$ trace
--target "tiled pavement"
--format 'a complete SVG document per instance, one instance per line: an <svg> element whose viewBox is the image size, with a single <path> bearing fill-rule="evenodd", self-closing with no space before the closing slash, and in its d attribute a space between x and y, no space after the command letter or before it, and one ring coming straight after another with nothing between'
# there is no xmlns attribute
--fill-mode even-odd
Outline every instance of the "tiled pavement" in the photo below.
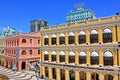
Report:
<svg viewBox="0 0 120 80"><path fill-rule="evenodd" d="M32 71L13 71L9 69L3 68L5 67L0 66L0 74L6 75L10 80L43 80L41 79L37 79L35 73Z"/></svg>

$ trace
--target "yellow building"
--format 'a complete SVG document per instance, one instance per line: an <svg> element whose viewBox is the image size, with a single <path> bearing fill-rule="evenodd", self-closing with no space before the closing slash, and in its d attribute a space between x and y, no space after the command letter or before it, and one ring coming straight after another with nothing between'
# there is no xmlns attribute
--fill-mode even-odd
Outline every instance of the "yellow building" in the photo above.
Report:
<svg viewBox="0 0 120 80"><path fill-rule="evenodd" d="M120 80L120 32L120 15L116 15L114 16L106 17L80 22L71 23L61 24L54 26L50 26L46 28L41 28L40 32L41 34L41 53L40 60L41 58L40 75L42 76L50 78L48 79L63 80Z"/></svg>
<svg viewBox="0 0 120 80"><path fill-rule="evenodd" d="M3 65L4 63L4 37L0 36L0 65Z"/></svg>

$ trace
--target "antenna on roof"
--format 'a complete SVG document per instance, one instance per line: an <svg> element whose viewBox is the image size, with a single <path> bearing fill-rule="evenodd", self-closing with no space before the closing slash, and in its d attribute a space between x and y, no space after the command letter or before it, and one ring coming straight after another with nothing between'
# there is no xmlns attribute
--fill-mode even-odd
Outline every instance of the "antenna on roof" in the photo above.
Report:
<svg viewBox="0 0 120 80"><path fill-rule="evenodd" d="M75 4L74 3L74 8L78 10L82 10L84 7L84 2L81 3Z"/></svg>

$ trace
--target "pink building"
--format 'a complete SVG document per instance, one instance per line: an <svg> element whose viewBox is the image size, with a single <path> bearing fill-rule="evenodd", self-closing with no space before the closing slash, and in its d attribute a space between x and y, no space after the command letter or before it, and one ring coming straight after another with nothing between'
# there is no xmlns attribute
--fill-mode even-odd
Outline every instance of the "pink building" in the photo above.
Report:
<svg viewBox="0 0 120 80"><path fill-rule="evenodd" d="M12 68L11 69L16 66L19 71L24 69L28 69L29 68L29 64L32 62L33 64L37 64L36 63L40 58L40 51L39 47L40 41L40 34L39 32L25 33L25 34L21 32L18 32L17 34L6 36L5 41L5 45L4 58L5 56L4 61L4 66L8 68Z"/></svg>

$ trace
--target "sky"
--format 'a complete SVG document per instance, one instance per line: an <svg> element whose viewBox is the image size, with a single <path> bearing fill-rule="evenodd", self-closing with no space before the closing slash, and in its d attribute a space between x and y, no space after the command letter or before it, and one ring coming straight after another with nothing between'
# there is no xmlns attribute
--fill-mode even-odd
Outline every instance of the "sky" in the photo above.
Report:
<svg viewBox="0 0 120 80"><path fill-rule="evenodd" d="M90 9L95 13L97 18L102 17L115 15L118 12L120 12L120 0L0 0L0 32L4 31L9 26L16 28L17 31L21 31L27 33L25 32L30 32L30 21L36 19L41 19L45 20L49 22L48 24L51 25L56 25L57 23L61 24L65 23L66 19L66 15L70 10L75 11L74 5L80 3L84 3L84 8L86 9Z"/></svg>

